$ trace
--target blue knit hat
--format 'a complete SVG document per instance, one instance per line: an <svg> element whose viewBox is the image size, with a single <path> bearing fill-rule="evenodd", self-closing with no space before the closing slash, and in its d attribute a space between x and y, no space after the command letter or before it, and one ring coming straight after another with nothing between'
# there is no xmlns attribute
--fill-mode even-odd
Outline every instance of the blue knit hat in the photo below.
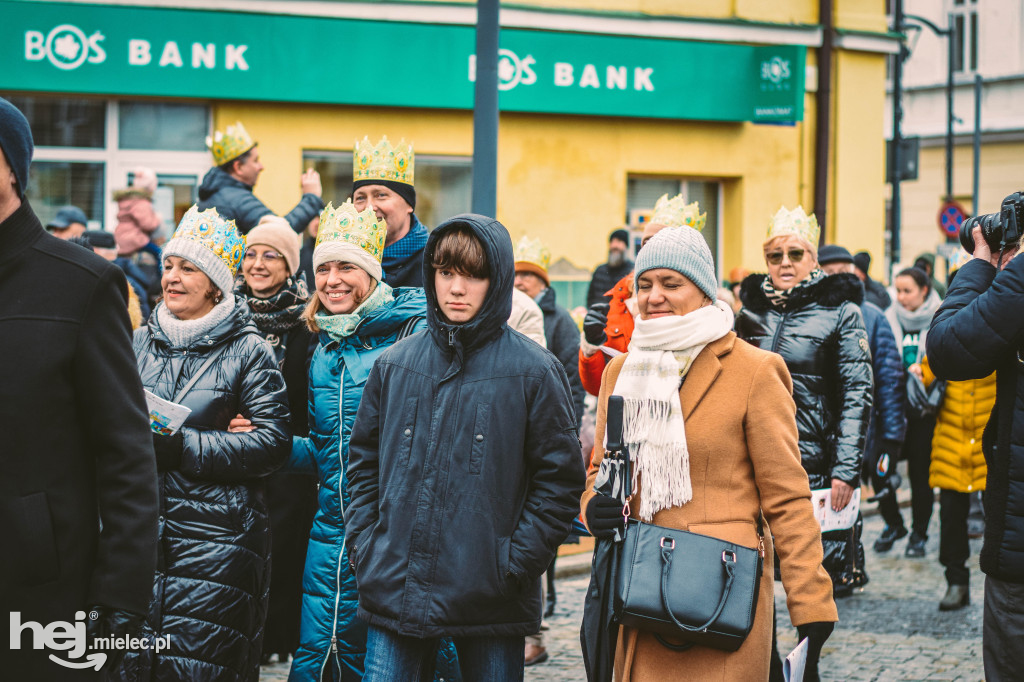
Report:
<svg viewBox="0 0 1024 682"><path fill-rule="evenodd" d="M654 235L640 250L635 260L634 278L639 278L645 271L661 268L671 269L684 275L712 300L716 299L718 285L713 259L706 241L700 232L691 227L664 228Z"/></svg>
<svg viewBox="0 0 1024 682"><path fill-rule="evenodd" d="M14 173L16 179L19 198L24 198L28 180L29 167L33 154L33 140L29 123L23 114L11 103L0 97L0 149L6 158Z"/></svg>

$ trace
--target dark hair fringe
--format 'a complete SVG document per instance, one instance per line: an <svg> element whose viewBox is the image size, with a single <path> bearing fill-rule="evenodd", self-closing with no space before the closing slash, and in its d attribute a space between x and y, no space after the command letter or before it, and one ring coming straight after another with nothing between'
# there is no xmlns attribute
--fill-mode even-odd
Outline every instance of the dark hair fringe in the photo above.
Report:
<svg viewBox="0 0 1024 682"><path fill-rule="evenodd" d="M916 267L910 267L904 269L897 274L896 277L905 276L911 277L915 282L919 288L931 289L930 279L926 272Z"/></svg>
<svg viewBox="0 0 1024 682"><path fill-rule="evenodd" d="M449 230L439 239L432 255L432 267L436 270L449 269L461 274L483 279L490 276L486 251L472 229L466 226L459 226Z"/></svg>

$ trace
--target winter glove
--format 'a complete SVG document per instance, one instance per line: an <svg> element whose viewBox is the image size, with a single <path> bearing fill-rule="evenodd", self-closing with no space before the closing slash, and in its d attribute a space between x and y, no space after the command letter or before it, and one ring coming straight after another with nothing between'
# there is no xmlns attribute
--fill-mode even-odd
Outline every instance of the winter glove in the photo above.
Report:
<svg viewBox="0 0 1024 682"><path fill-rule="evenodd" d="M130 612L103 606L93 606L88 609L88 615L85 623L88 646L92 646L97 638L110 638L124 641L128 638L138 637L141 633L144 620L144 616ZM98 650L108 655L103 667L104 670L115 670L124 656L125 648L118 648L112 641L106 649Z"/></svg>
<svg viewBox="0 0 1024 682"><path fill-rule="evenodd" d="M866 501L870 502L877 502L895 494L903 481L896 469L902 447L902 442L885 439L882 442L882 447L875 464L875 468L870 473L875 494ZM879 472L880 468L884 469L884 473Z"/></svg>
<svg viewBox="0 0 1024 682"><path fill-rule="evenodd" d="M893 440L883 439L882 444L882 454L889 454L889 463L890 469L894 469L900 458L903 444L902 442Z"/></svg>
<svg viewBox="0 0 1024 682"><path fill-rule="evenodd" d="M585 514L588 527L594 537L614 537L616 531L621 531L625 525L625 519L623 515L623 504L615 498L597 493L588 503Z"/></svg>
<svg viewBox="0 0 1024 682"><path fill-rule="evenodd" d="M156 455L157 471L163 471L174 470L180 467L183 450L183 434L179 431L169 436L154 432L153 437L154 450Z"/></svg>
<svg viewBox="0 0 1024 682"><path fill-rule="evenodd" d="M813 622L797 627L799 641L808 638L807 659L804 680L808 682L815 682L819 681L818 670L818 661L822 647L831 634L835 626L835 622Z"/></svg>
<svg viewBox="0 0 1024 682"><path fill-rule="evenodd" d="M609 303L603 302L597 303L590 307L585 316L583 324L584 339L593 346L600 346L608 341L605 331L608 322L607 317L610 307Z"/></svg>

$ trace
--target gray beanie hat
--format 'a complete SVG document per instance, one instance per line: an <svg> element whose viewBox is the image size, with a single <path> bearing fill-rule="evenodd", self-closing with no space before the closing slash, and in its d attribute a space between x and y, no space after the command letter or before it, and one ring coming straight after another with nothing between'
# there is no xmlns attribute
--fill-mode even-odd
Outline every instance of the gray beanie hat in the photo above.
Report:
<svg viewBox="0 0 1024 682"><path fill-rule="evenodd" d="M663 229L653 236L640 250L635 260L634 279L639 278L645 271L661 268L671 269L684 275L712 300L716 299L718 285L715 270L714 262L707 243L699 231L686 226Z"/></svg>

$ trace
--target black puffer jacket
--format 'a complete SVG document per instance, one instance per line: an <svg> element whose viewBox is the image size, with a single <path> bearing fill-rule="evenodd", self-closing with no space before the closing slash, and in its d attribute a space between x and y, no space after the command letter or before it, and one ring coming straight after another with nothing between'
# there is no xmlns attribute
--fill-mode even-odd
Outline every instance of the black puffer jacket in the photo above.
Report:
<svg viewBox="0 0 1024 682"><path fill-rule="evenodd" d="M198 207L200 211L215 207L221 216L234 220L240 233L246 234L255 227L263 216L270 215L274 212L253 195L253 186L244 183L229 174L219 167L213 167L205 175L198 191L199 202ZM314 194L307 193L303 195L299 202L290 212L283 216L297 233L301 233L313 218L323 210L324 206L322 199Z"/></svg>
<svg viewBox="0 0 1024 682"><path fill-rule="evenodd" d="M1021 311L1024 300L1024 256L1017 256L1000 272L980 259L972 259L959 270L942 305L934 316L926 342L929 365L938 377L951 380L979 379L995 371L997 379L996 405L985 431L983 443L988 469L984 499L985 513L985 535L980 560L982 570L995 579L1024 584L1024 316Z"/></svg>
<svg viewBox="0 0 1024 682"><path fill-rule="evenodd" d="M347 530L346 543L359 587L359 616L369 623L411 637L468 636L521 636L537 632L541 618L539 579L567 535L583 489L584 472L569 386L562 365L551 353L508 327L514 275L510 234L496 220L475 215L456 216L432 232L424 252L428 329L398 342L382 354L370 372L353 429L349 449ZM438 310L431 259L440 237L456 226L469 226L484 245L491 275L484 305L475 318L463 325L448 325Z"/></svg>
<svg viewBox="0 0 1024 682"><path fill-rule="evenodd" d="M160 474L160 551L152 600L144 637L170 636L170 647L156 655L151 649L127 656L119 675L125 680L257 680L269 583L269 526L261 479L283 464L290 454L289 414L284 383L271 349L251 322L245 301L237 296L234 311L199 341L187 348L173 348L159 325L157 313L135 334L134 347L144 387L162 398L173 399L212 352L222 351L180 402L193 410L182 428L184 444L180 468ZM248 433L227 433L228 422L240 412L258 428Z"/></svg>

